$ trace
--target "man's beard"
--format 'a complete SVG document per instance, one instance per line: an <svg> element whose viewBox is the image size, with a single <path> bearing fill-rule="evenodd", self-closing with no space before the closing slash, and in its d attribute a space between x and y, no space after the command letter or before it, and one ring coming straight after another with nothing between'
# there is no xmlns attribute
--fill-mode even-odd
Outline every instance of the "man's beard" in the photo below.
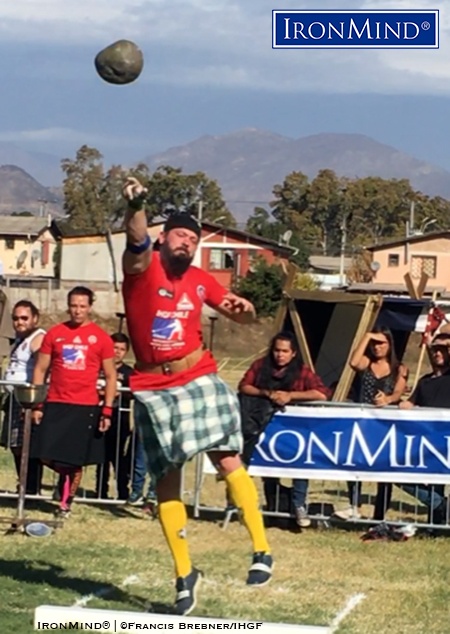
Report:
<svg viewBox="0 0 450 634"><path fill-rule="evenodd" d="M174 253L165 242L161 246L160 251L162 258L169 272L175 277L180 277L187 271L193 260L193 257L189 256L186 252L180 251Z"/></svg>

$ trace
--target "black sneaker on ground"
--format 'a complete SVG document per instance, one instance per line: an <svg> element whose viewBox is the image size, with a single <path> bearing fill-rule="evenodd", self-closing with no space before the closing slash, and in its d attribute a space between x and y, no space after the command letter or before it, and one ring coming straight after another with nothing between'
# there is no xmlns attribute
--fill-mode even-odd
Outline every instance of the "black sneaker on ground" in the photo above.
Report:
<svg viewBox="0 0 450 634"><path fill-rule="evenodd" d="M247 585L256 586L265 586L271 579L273 571L273 560L270 554L263 552L255 552L253 556L253 561L248 573L247 582L246 580Z"/></svg>
<svg viewBox="0 0 450 634"><path fill-rule="evenodd" d="M197 600L197 593L203 573L199 570L193 567L192 570L186 577L178 577L176 581L176 593L175 613L178 615L187 615L195 608Z"/></svg>

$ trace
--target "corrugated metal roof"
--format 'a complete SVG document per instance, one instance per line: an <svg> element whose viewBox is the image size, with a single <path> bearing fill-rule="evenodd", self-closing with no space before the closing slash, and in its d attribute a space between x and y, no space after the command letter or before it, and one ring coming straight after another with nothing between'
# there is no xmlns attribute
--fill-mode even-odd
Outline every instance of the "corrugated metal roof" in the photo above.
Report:
<svg viewBox="0 0 450 634"><path fill-rule="evenodd" d="M383 283L375 283L371 282L369 283L353 283L348 286L346 290L349 292L357 291L358 292L381 293L400 293L409 294L405 284ZM432 294L435 290L438 294L446 292L446 288L442 286L427 286L425 292L427 294Z"/></svg>
<svg viewBox="0 0 450 634"><path fill-rule="evenodd" d="M315 269L335 271L340 271L340 257L326 256L320 256L311 255L309 259L310 266ZM344 268L347 269L352 266L352 258L348 257L344 257Z"/></svg>
<svg viewBox="0 0 450 634"><path fill-rule="evenodd" d="M33 235L35 236L42 232L48 225L47 218L31 216L8 216L0 215L0 235Z"/></svg>
<svg viewBox="0 0 450 634"><path fill-rule="evenodd" d="M373 252L404 245L430 241L441 238L450 238L450 230L443 230L441 231L431 232L422 234L418 233L412 235L406 238L398 238L384 241L377 244L373 244L365 247L366 250Z"/></svg>

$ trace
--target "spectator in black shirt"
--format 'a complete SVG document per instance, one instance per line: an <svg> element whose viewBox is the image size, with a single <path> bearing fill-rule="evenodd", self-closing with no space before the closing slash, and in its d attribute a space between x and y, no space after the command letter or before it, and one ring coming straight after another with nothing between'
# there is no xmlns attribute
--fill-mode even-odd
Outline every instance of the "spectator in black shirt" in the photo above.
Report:
<svg viewBox="0 0 450 634"><path fill-rule="evenodd" d="M414 391L407 400L400 403L399 408L404 409L411 409L415 407L429 407L450 409L450 325L445 325L433 339L429 347L429 355L432 366L432 372L423 376L419 381ZM448 504L444 494L444 485L431 485L421 484L417 485L403 484L401 488L429 507L429 523L438 524L446 523L447 509Z"/></svg>
<svg viewBox="0 0 450 634"><path fill-rule="evenodd" d="M126 451L126 445L131 433L130 426L130 415L131 395L129 391L118 391L117 397L114 403L114 409L110 427L105 434L105 464L97 466L96 489L96 496L104 499L108 499L108 488L110 472L110 465L112 465L115 473L117 494L118 499L125 501L128 497L128 490L130 467ZM118 387L129 388L129 378L134 369L130 366L124 363L123 360L128 352L130 345L129 338L123 333L114 333L111 337L114 344L115 364L117 373ZM102 388L102 380L100 377L99 384L100 391Z"/></svg>

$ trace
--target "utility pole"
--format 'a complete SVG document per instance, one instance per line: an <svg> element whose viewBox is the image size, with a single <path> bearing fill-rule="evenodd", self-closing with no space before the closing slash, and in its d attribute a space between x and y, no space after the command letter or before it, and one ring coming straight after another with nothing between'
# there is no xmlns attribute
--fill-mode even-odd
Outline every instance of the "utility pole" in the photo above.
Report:
<svg viewBox="0 0 450 634"><path fill-rule="evenodd" d="M410 212L409 231L410 235L414 235L415 231L415 225L414 227L415 221L415 202L411 200Z"/></svg>
<svg viewBox="0 0 450 634"><path fill-rule="evenodd" d="M39 210L39 217L44 217L46 211L47 203L50 202L46 199L38 199L36 200L40 203Z"/></svg>
<svg viewBox="0 0 450 634"><path fill-rule="evenodd" d="M199 244L195 256L194 260L194 264L200 268L202 268L203 261L202 250L202 238L200 237ZM198 200L198 222L202 228L203 212L203 204L204 206L203 200Z"/></svg>
<svg viewBox="0 0 450 634"><path fill-rule="evenodd" d="M346 197L347 187L345 183L341 190L342 200L342 210L343 210L341 226L340 225L341 233L340 260L339 274L340 278L340 285L344 287L345 281L345 254L347 238L347 221L350 214L348 213L347 208L347 201Z"/></svg>
<svg viewBox="0 0 450 634"><path fill-rule="evenodd" d="M347 214L344 214L342 219L341 228L340 226L341 232L340 261L340 269L339 273L340 279L340 284L342 287L345 283L345 253L347 237Z"/></svg>

